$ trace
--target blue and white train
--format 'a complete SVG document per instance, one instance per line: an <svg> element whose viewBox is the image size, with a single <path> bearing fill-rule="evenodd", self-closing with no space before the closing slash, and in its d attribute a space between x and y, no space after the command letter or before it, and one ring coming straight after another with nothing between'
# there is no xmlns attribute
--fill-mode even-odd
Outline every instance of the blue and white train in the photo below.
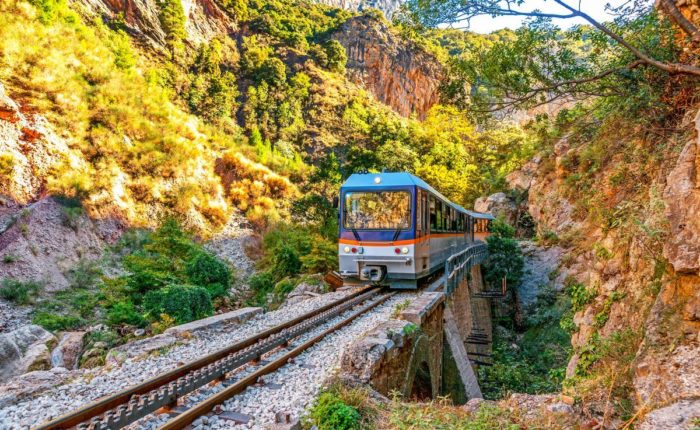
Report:
<svg viewBox="0 0 700 430"><path fill-rule="evenodd" d="M483 239L488 231L488 225L494 216L469 211L451 202L421 179L408 173L367 173L351 175L340 189L339 272L344 279L368 282L378 285L390 284L392 288L405 289L414 289L418 287L418 281L442 269L447 258L475 240Z"/></svg>

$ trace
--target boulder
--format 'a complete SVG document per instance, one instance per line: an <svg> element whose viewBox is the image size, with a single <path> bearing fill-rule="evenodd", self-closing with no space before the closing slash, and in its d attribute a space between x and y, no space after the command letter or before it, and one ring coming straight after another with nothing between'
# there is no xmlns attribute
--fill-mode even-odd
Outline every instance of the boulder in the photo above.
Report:
<svg viewBox="0 0 700 430"><path fill-rule="evenodd" d="M50 370L33 371L13 378L3 385L0 385L0 409L16 404L23 399L60 385L74 374L61 367L57 367Z"/></svg>
<svg viewBox="0 0 700 430"><path fill-rule="evenodd" d="M326 284L322 281L318 280L318 282L313 281L311 282L305 281L301 282L295 287L293 291L288 294L284 306L292 305L300 302L312 297L315 297L323 293L326 289Z"/></svg>
<svg viewBox="0 0 700 430"><path fill-rule="evenodd" d="M541 156L535 156L535 157L523 165L523 167L510 173L506 177L506 181L508 184L509 188L523 190L529 190L537 173L537 170L542 160Z"/></svg>
<svg viewBox="0 0 700 430"><path fill-rule="evenodd" d="M497 217L501 217L509 224L515 226L518 218L518 208L515 202L502 192L498 192L487 197L482 197L476 200L474 205L474 209L479 212L491 213L493 215Z"/></svg>
<svg viewBox="0 0 700 430"><path fill-rule="evenodd" d="M696 399L688 399L679 401L665 407L654 410L646 415L637 428L640 430L685 429L696 428L698 418L700 418L700 400Z"/></svg>
<svg viewBox="0 0 700 430"><path fill-rule="evenodd" d="M68 369L73 369L77 368L80 355L83 349L84 338L86 333L82 331L77 331L75 332L66 332L61 335L58 345L53 351L51 355L51 362L53 367L62 367Z"/></svg>
<svg viewBox="0 0 700 430"><path fill-rule="evenodd" d="M36 325L26 325L6 334L0 335L0 381L5 381L14 376L28 371L46 369L50 368L51 364L49 351L57 342L56 337L41 327Z"/></svg>

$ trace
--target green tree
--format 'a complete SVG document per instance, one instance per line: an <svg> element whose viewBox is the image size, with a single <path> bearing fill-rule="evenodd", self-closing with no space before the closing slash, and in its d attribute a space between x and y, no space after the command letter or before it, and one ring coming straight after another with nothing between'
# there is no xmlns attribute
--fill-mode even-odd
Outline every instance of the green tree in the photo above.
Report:
<svg viewBox="0 0 700 430"><path fill-rule="evenodd" d="M164 32L165 32L168 45L173 55L178 51L182 49L182 42L187 36L185 28L186 19L182 5L181 0L158 0L159 14L159 19Z"/></svg>
<svg viewBox="0 0 700 430"><path fill-rule="evenodd" d="M613 22L601 23L585 12L585 7L568 0L554 0L555 7L546 12L532 8L529 1L513 1L481 0L465 2L460 0L410 0L404 20L431 27L444 23L464 22L475 16L517 16L533 18L517 31L515 39L499 41L481 53L478 60L466 59L457 66L465 73L464 78L474 86L470 92L481 110L499 110L511 107L536 105L567 97L616 96L623 100L631 95L642 97L640 87L650 87L649 83L662 78L659 74L675 74L700 75L700 68L682 57L676 41L688 37L690 45L698 42L698 28L681 15L675 0L665 0L657 3L663 12L662 17L650 2L641 0L627 2L609 11L616 17ZM552 18L581 19L589 24L564 32L551 23Z"/></svg>
<svg viewBox="0 0 700 430"><path fill-rule="evenodd" d="M334 71L340 73L344 73L346 64L348 59L345 48L337 40L331 39L324 44L325 51L329 70Z"/></svg>

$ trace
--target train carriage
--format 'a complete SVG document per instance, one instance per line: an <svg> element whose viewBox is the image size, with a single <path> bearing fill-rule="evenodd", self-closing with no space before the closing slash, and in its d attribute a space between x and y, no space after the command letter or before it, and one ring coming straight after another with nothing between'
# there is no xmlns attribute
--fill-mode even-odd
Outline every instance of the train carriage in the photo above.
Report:
<svg viewBox="0 0 700 430"><path fill-rule="evenodd" d="M478 219L493 219L491 215L471 212L450 201L418 177L407 173L352 174L342 186L340 191L339 272L342 278L371 282L375 284L389 284L394 288L415 289L420 279L430 275L443 267L446 259L475 240L474 231Z"/></svg>

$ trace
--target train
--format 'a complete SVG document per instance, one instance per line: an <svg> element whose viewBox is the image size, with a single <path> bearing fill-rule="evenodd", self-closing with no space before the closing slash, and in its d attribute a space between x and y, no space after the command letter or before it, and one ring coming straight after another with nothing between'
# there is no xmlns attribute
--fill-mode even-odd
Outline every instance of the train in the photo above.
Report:
<svg viewBox="0 0 700 430"><path fill-rule="evenodd" d="M338 205L339 213L339 276L349 282L368 282L375 285L389 285L395 289L417 289L421 280L434 274L443 268L447 258L477 240L484 240L488 234L489 227L494 218L491 214L470 211L452 202L420 178L404 171L388 173L354 173L341 185Z"/></svg>

